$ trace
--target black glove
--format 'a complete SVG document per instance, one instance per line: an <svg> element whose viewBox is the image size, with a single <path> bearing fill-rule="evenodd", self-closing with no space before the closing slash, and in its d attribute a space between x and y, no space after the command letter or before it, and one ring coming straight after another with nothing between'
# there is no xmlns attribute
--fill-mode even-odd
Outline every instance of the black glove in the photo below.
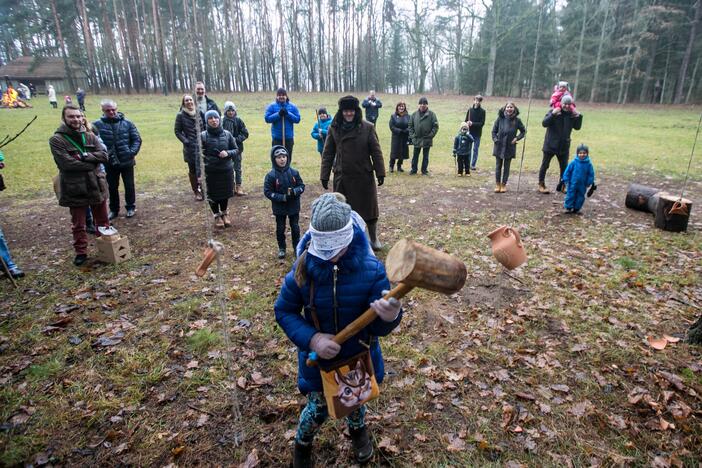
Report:
<svg viewBox="0 0 702 468"><path fill-rule="evenodd" d="M324 189L327 190L328 190L328 186L329 180L321 180L321 183Z"/></svg>
<svg viewBox="0 0 702 468"><path fill-rule="evenodd" d="M377 186L382 186L384 183L385 176L378 176L377 179Z"/></svg>
<svg viewBox="0 0 702 468"><path fill-rule="evenodd" d="M288 113L286 109L285 108L281 108L279 111L279 115L282 117L285 117L287 114Z"/></svg>
<svg viewBox="0 0 702 468"><path fill-rule="evenodd" d="M593 183L587 193L587 197L591 197L597 188L597 185Z"/></svg>

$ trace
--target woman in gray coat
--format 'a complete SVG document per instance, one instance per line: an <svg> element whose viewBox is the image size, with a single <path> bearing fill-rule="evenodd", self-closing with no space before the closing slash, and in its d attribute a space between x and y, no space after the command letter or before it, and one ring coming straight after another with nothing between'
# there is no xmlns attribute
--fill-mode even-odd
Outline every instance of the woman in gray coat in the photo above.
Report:
<svg viewBox="0 0 702 468"><path fill-rule="evenodd" d="M494 144L493 151L493 155L496 159L496 168L495 172L496 182L495 193L502 193L506 192L506 186L509 176L511 160L515 158L516 154L516 145L519 140L523 139L526 133L526 128L518 117L519 111L514 102L508 101L505 106L498 111L498 117L495 121L492 130L492 137Z"/></svg>

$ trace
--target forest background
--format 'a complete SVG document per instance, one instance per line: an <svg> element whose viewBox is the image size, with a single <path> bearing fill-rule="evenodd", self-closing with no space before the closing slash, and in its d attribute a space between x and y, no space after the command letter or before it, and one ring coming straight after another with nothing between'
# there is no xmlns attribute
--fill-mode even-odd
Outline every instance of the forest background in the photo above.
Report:
<svg viewBox="0 0 702 468"><path fill-rule="evenodd" d="M203 79L210 91L251 92L270 90L283 86L292 91L334 92L375 90L406 94L431 92L496 95L525 97L529 91L537 33L542 25L533 83L536 96L545 97L558 79L570 80L575 99L619 103L685 103L702 101L700 60L702 56L702 41L697 40L702 9L702 1L686 0L582 0L578 1L482 0L410 0L400 3L387 0L110 0L87 1L83 0L15 1L1 0L3 14L0 20L0 64L24 55L63 57L68 71L72 62L84 68L93 93L120 92L176 92L193 89L194 80Z"/></svg>

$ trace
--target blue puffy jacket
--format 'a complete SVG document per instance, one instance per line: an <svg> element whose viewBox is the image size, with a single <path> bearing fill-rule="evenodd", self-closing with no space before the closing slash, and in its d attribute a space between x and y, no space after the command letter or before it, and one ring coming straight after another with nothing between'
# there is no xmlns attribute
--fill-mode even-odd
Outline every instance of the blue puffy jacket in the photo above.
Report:
<svg viewBox="0 0 702 468"><path fill-rule="evenodd" d="M311 132L311 136L317 141L317 151L321 154L324 148L324 144L328 133L329 126L331 125L332 120L331 116L326 119L321 119L317 122L315 124ZM321 131L321 138L320 135L320 129Z"/></svg>
<svg viewBox="0 0 702 468"><path fill-rule="evenodd" d="M588 156L581 160L576 154L573 161L570 162L563 175L563 181L566 185L567 189L564 205L566 209L580 210L584 203L587 187L593 184L595 180L594 168Z"/></svg>
<svg viewBox="0 0 702 468"><path fill-rule="evenodd" d="M361 315L369 306L371 302L381 297L383 289L391 289L383 264L370 251L367 237L360 227L354 224L354 237L347 251L335 264L306 253L307 282L300 288L294 278L297 261L286 276L281 290L274 306L276 320L290 340L298 347L298 387L303 394L313 391L322 391L323 387L319 367L307 367L306 360L310 351L309 344L313 335L318 332L313 323L309 309L310 295L310 281L314 281L314 299L321 332L335 334ZM341 345L341 350L335 360L351 357L367 349L363 344L370 344L371 357L378 382L382 382L384 375L384 364L377 336L387 336L400 322L402 317L402 310L394 322L385 322L378 318L358 334ZM308 231L298 245L298 256L311 239ZM333 305L336 301L337 307L336 318ZM321 366L329 362L320 359Z"/></svg>
<svg viewBox="0 0 702 468"><path fill-rule="evenodd" d="M284 120L285 124L285 135L286 139L293 139L294 135L293 124L300 123L301 117L298 109L294 104L287 102L282 105L276 101L275 101L266 108L264 117L266 122L271 124L271 134L273 139L282 140L282 132L281 117L279 114L281 108L285 108L287 112Z"/></svg>
<svg viewBox="0 0 702 468"><path fill-rule="evenodd" d="M264 195L272 201L272 210L274 215L292 215L299 214L300 210L300 197L304 191L305 186L301 177L298 171L290 167L290 159L287 160L286 166L282 168L277 165L273 155L276 150L284 147L276 145L271 148L270 154L272 165L272 170L265 176L264 183ZM287 196L288 188L292 189L292 196Z"/></svg>
<svg viewBox="0 0 702 468"><path fill-rule="evenodd" d="M134 160L140 149L142 141L136 126L130 121L126 119L122 113L117 113L117 117L111 118L104 116L92 124L98 129L100 138L102 139L110 155L109 162L112 166L129 167L134 166Z"/></svg>

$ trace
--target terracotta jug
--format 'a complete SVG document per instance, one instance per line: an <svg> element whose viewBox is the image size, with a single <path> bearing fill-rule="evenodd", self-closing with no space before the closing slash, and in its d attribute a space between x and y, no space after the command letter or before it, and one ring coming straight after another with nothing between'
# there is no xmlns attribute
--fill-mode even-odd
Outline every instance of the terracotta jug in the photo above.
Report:
<svg viewBox="0 0 702 468"><path fill-rule="evenodd" d="M196 275L200 277L204 276L211 263L214 261L217 255L217 251L211 247L207 247L205 250L202 261L195 271Z"/></svg>
<svg viewBox="0 0 702 468"><path fill-rule="evenodd" d="M523 264L527 259L526 253L519 234L517 230L507 226L501 226L487 235L491 239L493 255L507 269L511 270Z"/></svg>

